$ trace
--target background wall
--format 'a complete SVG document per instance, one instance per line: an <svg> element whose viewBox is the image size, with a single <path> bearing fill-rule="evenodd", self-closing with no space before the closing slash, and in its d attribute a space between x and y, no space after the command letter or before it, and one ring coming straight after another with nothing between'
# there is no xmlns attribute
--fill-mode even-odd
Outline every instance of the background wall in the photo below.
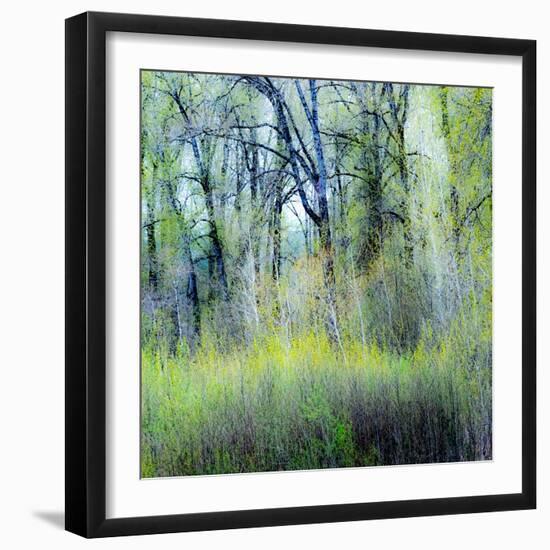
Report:
<svg viewBox="0 0 550 550"><path fill-rule="evenodd" d="M539 185L539 509L535 511L367 522L129 538L87 542L63 531L63 503L64 281L63 165L64 147L64 18L88 9L142 13L465 34L531 38L539 40L539 182L545 182L550 174L544 157L550 143L543 130L550 121L544 92L550 85L550 40L544 3L535 0L487 2L468 0L458 2L393 0L392 4L343 0L333 3L287 0L260 2L204 0L194 3L170 1L60 1L53 3L9 2L2 9L0 111L0 250L2 267L0 271L0 441L0 538L5 548L31 548L39 543L41 547L80 548L87 544L109 548L221 548L309 548L358 547L443 549L484 548L547 548L550 537L550 485L545 466L550 459L549 438L550 407L543 397L550 386L545 366L550 355L544 345L550 308L548 288L541 283L550 263L550 249L542 250L550 229L550 219L544 214L550 200L548 187Z"/></svg>

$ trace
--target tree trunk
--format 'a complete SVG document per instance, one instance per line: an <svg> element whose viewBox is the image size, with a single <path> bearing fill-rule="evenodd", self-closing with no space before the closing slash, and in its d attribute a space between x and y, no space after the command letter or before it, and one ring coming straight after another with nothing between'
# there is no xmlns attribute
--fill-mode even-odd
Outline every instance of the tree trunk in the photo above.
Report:
<svg viewBox="0 0 550 550"><path fill-rule="evenodd" d="M210 230L209 234L212 245L211 258L212 256L212 263L209 262L209 269L212 275L213 268L215 267L217 278L217 282L220 286L223 299L227 301L229 298L228 286L223 255L223 250L217 227L215 213L213 192L210 184L207 166L202 158L200 146L196 136L189 137L192 149L200 179L201 186L204 192ZM191 121L178 93L174 92L170 95L176 104L185 124L189 125Z"/></svg>
<svg viewBox="0 0 550 550"><path fill-rule="evenodd" d="M197 340L200 339L201 329L201 314L198 290L198 286L196 273L188 238L185 238L184 247L184 251L186 262L188 266L188 270L186 296L192 311L192 328L193 340Z"/></svg>
<svg viewBox="0 0 550 550"><path fill-rule="evenodd" d="M377 115L373 121L373 132L372 136L373 144L371 149L372 169L368 172L370 173L368 189L367 193L369 213L368 217L369 221L369 226L367 230L367 264L371 265L374 260L379 256L381 248L383 227L382 218L382 171L380 135L380 119Z"/></svg>
<svg viewBox="0 0 550 550"><path fill-rule="evenodd" d="M250 146L250 162L249 166L250 184L250 205L251 213L250 236L250 241L251 252L253 256L254 271L257 280L260 271L259 246L259 240L260 238L258 229L261 222L261 217L258 202L258 189L259 185L258 170L258 149L254 146ZM257 140L256 129L251 129L251 140L254 144Z"/></svg>
<svg viewBox="0 0 550 550"><path fill-rule="evenodd" d="M455 250L458 251L460 235L459 208L459 194L455 183L457 171L455 163L455 158L451 137L448 108L448 87L440 87L441 124L442 128L442 132L446 143L449 160L450 172L449 199L453 226L452 232Z"/></svg>
<svg viewBox="0 0 550 550"><path fill-rule="evenodd" d="M156 187L157 167L156 161L153 165L152 183L150 189L146 190L144 194L146 205L146 233L148 265L148 281L149 287L155 294L158 290L159 284L159 270L157 248L156 238L155 209L155 198L154 191ZM142 155L141 165L143 168L143 157Z"/></svg>
<svg viewBox="0 0 550 550"><path fill-rule="evenodd" d="M206 208L210 230L209 235L211 242L211 256L216 275L216 281L220 288L223 299L227 301L229 298L228 286L223 253L223 249L216 222L214 204L212 191L208 179L204 179L202 185L205 195Z"/></svg>
<svg viewBox="0 0 550 550"><path fill-rule="evenodd" d="M159 285L158 265L155 222L153 210L148 197L147 198L147 225L146 229L147 243L148 269L148 280L150 289L156 293Z"/></svg>
<svg viewBox="0 0 550 550"><path fill-rule="evenodd" d="M311 104L311 111L309 115L310 122L318 170L317 178L314 182L314 186L317 196L320 222L319 227L320 244L324 255L324 269L325 281L327 285L331 299L334 298L334 291L335 279L329 209L327 195L327 173L319 126L318 113L318 107L317 86L315 80L309 80L309 84ZM304 109L308 109L304 101Z"/></svg>
<svg viewBox="0 0 550 550"><path fill-rule="evenodd" d="M275 196L272 217L272 245L273 249L272 262L272 277L274 281L278 281L279 279L281 267L281 226L282 204L282 178L278 175L275 185Z"/></svg>
<svg viewBox="0 0 550 550"><path fill-rule="evenodd" d="M396 102L393 85L389 83L383 86L387 96L394 129L394 140L397 150L395 155L398 168L399 175L404 197L400 204L401 211L404 245L404 254L405 264L410 267L413 262L413 252L414 248L413 244L411 222L408 202L406 197L409 197L409 182L408 159L405 143L405 128L408 112L410 86L406 84L400 85L400 90Z"/></svg>

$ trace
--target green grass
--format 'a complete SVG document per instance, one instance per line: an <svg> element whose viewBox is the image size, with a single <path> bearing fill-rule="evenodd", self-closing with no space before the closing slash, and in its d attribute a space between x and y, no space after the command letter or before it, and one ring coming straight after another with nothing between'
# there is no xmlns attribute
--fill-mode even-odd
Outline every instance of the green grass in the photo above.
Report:
<svg viewBox="0 0 550 550"><path fill-rule="evenodd" d="M243 349L222 353L206 341L191 355L184 350L173 357L147 345L142 352L142 476L150 477L215 474L481 460L491 458L491 369L485 367L490 354L490 338L480 342L475 349L454 355L447 350L458 348L449 338L460 338L459 330L446 340L428 348L422 339L413 352L400 354L350 338L338 349L321 330L316 333L304 332L289 339L283 332L257 338Z"/></svg>

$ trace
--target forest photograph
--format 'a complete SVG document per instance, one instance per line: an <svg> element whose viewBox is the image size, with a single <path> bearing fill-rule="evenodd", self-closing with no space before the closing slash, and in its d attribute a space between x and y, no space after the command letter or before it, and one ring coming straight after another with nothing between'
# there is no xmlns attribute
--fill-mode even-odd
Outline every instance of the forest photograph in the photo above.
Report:
<svg viewBox="0 0 550 550"><path fill-rule="evenodd" d="M384 82L140 70L141 315L141 478L481 461L492 460L492 88Z"/></svg>

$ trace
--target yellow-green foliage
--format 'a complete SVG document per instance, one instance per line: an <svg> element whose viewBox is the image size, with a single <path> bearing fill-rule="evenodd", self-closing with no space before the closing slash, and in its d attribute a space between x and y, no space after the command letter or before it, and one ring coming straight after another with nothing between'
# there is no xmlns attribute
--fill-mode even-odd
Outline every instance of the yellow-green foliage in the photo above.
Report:
<svg viewBox="0 0 550 550"><path fill-rule="evenodd" d="M402 355L354 340L345 341L345 357L333 347L325 332L306 332L291 339L277 333L256 339L247 350L221 355L207 341L194 356L162 357L147 347L142 354L143 429L142 444L142 473L144 477L356 466L484 459L490 457L490 371L476 364L489 350L489 341L481 341L478 350L457 356L451 351L460 345L461 332L459 327L435 349L428 347L423 338L411 354Z"/></svg>

